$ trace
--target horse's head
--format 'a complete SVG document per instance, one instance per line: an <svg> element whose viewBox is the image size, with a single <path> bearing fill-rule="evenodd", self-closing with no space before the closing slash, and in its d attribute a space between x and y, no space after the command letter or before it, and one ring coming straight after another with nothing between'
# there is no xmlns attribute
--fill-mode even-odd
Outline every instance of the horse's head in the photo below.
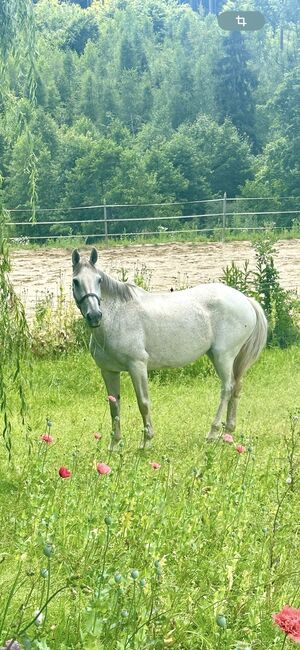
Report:
<svg viewBox="0 0 300 650"><path fill-rule="evenodd" d="M98 256L96 249L92 248L89 260L85 259L81 259L78 249L73 250L72 256L73 272L73 295L76 303L86 321L90 327L97 327L100 325L102 314L100 306L101 298L101 275L95 266Z"/></svg>

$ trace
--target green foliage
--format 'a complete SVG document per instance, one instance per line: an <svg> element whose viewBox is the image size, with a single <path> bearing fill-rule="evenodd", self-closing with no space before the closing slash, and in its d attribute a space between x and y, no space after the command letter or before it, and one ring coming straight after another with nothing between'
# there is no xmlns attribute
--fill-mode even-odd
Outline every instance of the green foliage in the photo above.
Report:
<svg viewBox="0 0 300 650"><path fill-rule="evenodd" d="M24 17L24 28L16 39L4 39L7 88L2 100L4 110L0 114L0 148L6 207L28 206L57 209L48 220L76 220L73 213L65 212L66 207L102 203L158 203L207 199L222 195L226 191L228 196L243 195L272 197L275 208L281 205L277 196L297 195L299 122L297 33L293 0L281 10L277 0L267 6L273 22L258 33L223 35L211 13L220 11L221 2L193 2L189 5L165 0L131 0L127 2L79 3L40 0L32 6L23 0L19 4L4 2L12 31L16 35L16 22ZM154 230L150 222L122 222L109 226L111 234ZM53 223L50 234L92 234L95 226L75 224L57 226ZM162 217L172 214L172 209L134 209L130 217L161 217L156 226L169 227ZM31 54L19 58L26 30L31 24ZM276 225L292 227L293 214L282 214L275 218ZM29 228L31 236L47 236L50 228L37 224ZM130 218L127 209L112 209L110 217ZM191 214L191 205L173 208L178 215ZM96 213L78 211L75 216L85 221ZM208 226L200 211L199 223L195 218L194 226ZM261 154L253 155L248 139L256 144ZM252 202L244 208L259 210L264 204ZM249 7L261 9L260 0L249 0ZM282 25L287 36L282 51L280 44ZM36 24L35 47L31 22L33 15ZM16 226L15 236L26 234L22 226ZM285 209L295 210L295 203L287 201ZM35 105L30 100L34 88L36 92ZM15 7L14 13L9 14L8 6ZM217 217L210 226L220 225ZM45 215L37 213L39 220L45 220ZM14 212L13 219L19 219L21 215Z"/></svg>
<svg viewBox="0 0 300 650"><path fill-rule="evenodd" d="M250 271L248 262L245 263L243 269L238 268L234 262L224 270L221 280L227 284L243 292L247 295L255 297L261 304L267 317L269 325L268 346L286 347L295 343L299 343L300 337L299 333L300 305L299 301L292 292L284 290L280 284L279 273L275 266L274 260L275 250L271 239L261 238L254 243L256 262L256 271Z"/></svg>
<svg viewBox="0 0 300 650"><path fill-rule="evenodd" d="M88 348L89 334L83 318L78 318L77 310L73 304L66 302L62 286L56 301L53 295L49 294L37 303L33 323L30 330L31 340L31 348L34 356L39 358L57 356L63 353Z"/></svg>
<svg viewBox="0 0 300 650"><path fill-rule="evenodd" d="M17 394L19 415L23 423L27 408L29 369L30 362L29 347L29 332L23 306L15 293L7 275L10 268L10 261L7 243L5 236L5 215L0 205L0 338L1 342L0 349L0 421L4 442L10 458L12 451L12 436L14 428L20 427L20 422L12 424L14 402L13 391Z"/></svg>
<svg viewBox="0 0 300 650"><path fill-rule="evenodd" d="M246 48L244 35L238 32L232 32L224 40L224 54L220 60L216 62L216 73L219 77L219 82L216 87L216 97L219 114L222 121L226 118L230 118L232 122L236 127L241 135L247 135L252 143L255 145L255 107L254 91L258 83L257 78L249 66L250 55Z"/></svg>
<svg viewBox="0 0 300 650"><path fill-rule="evenodd" d="M236 650L240 648L282 648L286 636L275 626L272 617L286 602L297 606L295 579L300 563L298 549L300 432L298 408L300 348L285 350L268 350L247 376L240 402L239 422L234 445L222 442L208 446L203 441L219 397L219 382L215 376L171 377L166 381L151 380L150 388L156 432L151 451L137 452L141 430L134 392L125 375L122 380L123 447L109 456L110 415L104 386L88 351L33 362L34 395L31 406L28 442L19 437L14 454L14 471L0 476L2 534L0 540L1 573L0 614L0 644L15 637L23 648L137 650L170 647L187 650ZM99 476L94 466L103 461L113 469L109 475ZM41 441L46 421L54 443ZM64 480L57 473L64 464L73 474ZM44 607L42 624L33 623L37 611ZM227 619L226 629L218 627L219 614ZM246 451L238 455L235 444L242 443ZM162 466L153 471L150 462L154 460ZM94 438L95 430L103 435L99 441Z"/></svg>

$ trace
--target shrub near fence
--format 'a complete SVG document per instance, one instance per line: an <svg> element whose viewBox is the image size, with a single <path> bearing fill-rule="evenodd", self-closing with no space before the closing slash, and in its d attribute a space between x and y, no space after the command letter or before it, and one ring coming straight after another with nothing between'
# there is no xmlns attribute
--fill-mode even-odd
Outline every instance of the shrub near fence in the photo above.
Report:
<svg viewBox="0 0 300 650"><path fill-rule="evenodd" d="M300 315L300 301L293 292L284 290L280 285L279 278L279 273L275 266L274 258L275 252L271 238L264 237L258 240L254 245L256 257L256 270L250 272L247 261L241 270L233 263L225 269L221 280L227 284L257 299L262 306L266 314L269 326L268 341L269 346L285 347L300 342L300 331L299 327Z"/></svg>

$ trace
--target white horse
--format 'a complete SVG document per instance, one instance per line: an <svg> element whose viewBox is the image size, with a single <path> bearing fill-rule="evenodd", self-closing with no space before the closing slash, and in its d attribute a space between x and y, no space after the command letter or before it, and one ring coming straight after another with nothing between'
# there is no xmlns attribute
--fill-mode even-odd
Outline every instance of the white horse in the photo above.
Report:
<svg viewBox="0 0 300 650"><path fill-rule="evenodd" d="M227 406L226 433L235 430L237 403L241 387L242 376L258 357L267 342L267 322L260 304L240 292L221 283L202 284L185 290L167 293L150 293L136 286L115 280L96 268L98 253L93 247L89 260L81 258L77 248L72 253L73 273L73 294L76 303L91 329L90 351L102 374L108 394L116 399L109 401L113 428L111 448L120 441L120 371L127 371L131 376L144 426L143 447L153 436L148 387L148 370L166 367L179 367L194 361L203 355L208 354L221 381L221 395L220 402L207 439L214 440L220 435L222 413Z"/></svg>

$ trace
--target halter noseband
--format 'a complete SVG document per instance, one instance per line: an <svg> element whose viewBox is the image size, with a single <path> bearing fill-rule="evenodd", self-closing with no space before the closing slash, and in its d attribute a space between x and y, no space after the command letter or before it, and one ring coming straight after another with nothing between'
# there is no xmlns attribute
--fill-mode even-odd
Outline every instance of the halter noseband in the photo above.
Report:
<svg viewBox="0 0 300 650"><path fill-rule="evenodd" d="M97 299L99 307L100 307L100 304L101 300L97 294L93 293L87 293L79 300L76 299L74 295L75 301L76 303L79 308L83 301L84 300L88 297L94 297Z"/></svg>

